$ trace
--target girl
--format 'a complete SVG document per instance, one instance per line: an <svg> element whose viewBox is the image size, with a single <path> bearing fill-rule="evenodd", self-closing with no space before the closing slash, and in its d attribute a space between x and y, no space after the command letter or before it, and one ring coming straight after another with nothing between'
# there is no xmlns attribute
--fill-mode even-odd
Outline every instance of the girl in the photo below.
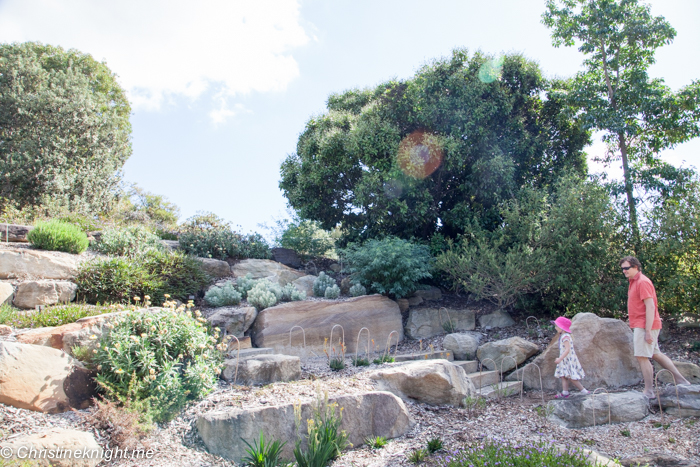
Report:
<svg viewBox="0 0 700 467"><path fill-rule="evenodd" d="M570 328L571 324L571 320L565 317L558 317L553 323L559 336L559 346L560 356L554 361L557 365L554 377L562 378L562 392L556 396L557 399L569 397L569 382L571 382L576 388L580 390L580 394L584 395L589 393L579 381L586 376L577 357L574 348Z"/></svg>

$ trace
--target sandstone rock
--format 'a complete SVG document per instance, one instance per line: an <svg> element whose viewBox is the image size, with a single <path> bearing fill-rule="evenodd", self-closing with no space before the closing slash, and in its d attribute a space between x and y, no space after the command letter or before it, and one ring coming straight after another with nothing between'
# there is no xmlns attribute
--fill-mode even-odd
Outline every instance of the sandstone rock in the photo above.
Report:
<svg viewBox="0 0 700 467"><path fill-rule="evenodd" d="M414 339L420 339L432 337L437 335L444 334L451 321L453 327L452 332L461 331L467 331L475 329L475 311L468 309L458 309L460 310L441 308L413 308L409 310L409 314L405 329L406 335Z"/></svg>
<svg viewBox="0 0 700 467"><path fill-rule="evenodd" d="M695 462L688 461L666 453L653 453L649 454L646 454L642 456L638 456L622 459L620 460L620 464L625 467L655 466L660 467L698 467Z"/></svg>
<svg viewBox="0 0 700 467"><path fill-rule="evenodd" d="M203 258L199 257L195 258L202 263L202 269L209 275L216 278L219 277L226 277L231 275L231 268L227 262L211 258Z"/></svg>
<svg viewBox="0 0 700 467"><path fill-rule="evenodd" d="M573 318L571 329L576 352L586 376L581 383L587 388L610 387L614 388L638 384L642 379L641 371L633 352L632 332L627 324L620 320L609 318L601 318L591 313L580 313ZM556 365L554 361L559 355L558 342L555 337L545 351L524 367L524 384L526 388L540 389L540 381L538 371L534 364L538 365L542 374L542 382L545 390L559 390L560 381L549 376L555 373ZM510 375L506 380L511 380L514 375Z"/></svg>
<svg viewBox="0 0 700 467"><path fill-rule="evenodd" d="M53 452L52 459L40 458L31 460L31 466L72 467L93 467L102 461L103 449L97 442L92 434L82 431L71 429L52 428L43 432L22 436L11 441L0 444L0 448L9 448L14 455L8 459L20 460L29 458L30 449L40 452L46 452L46 458Z"/></svg>
<svg viewBox="0 0 700 467"><path fill-rule="evenodd" d="M342 268L341 267L338 263L333 263L329 265L329 269L333 272L338 273L340 273Z"/></svg>
<svg viewBox="0 0 700 467"><path fill-rule="evenodd" d="M161 240L162 243L171 251L179 250L180 249L180 245L178 240Z"/></svg>
<svg viewBox="0 0 700 467"><path fill-rule="evenodd" d="M231 408L209 412L199 417L196 424L200 436L211 453L238 462L246 455L246 446L243 440L249 443L259 439L260 430L264 431L266 439L272 439L286 442L282 450L282 457L291 458L297 436L294 420L294 404L248 409ZM403 402L392 394L384 392L368 392L357 395L346 395L330 399L330 403L338 403L337 414L342 407L342 422L339 428L348 434L348 441L356 447L362 445L367 437L382 436L389 439L404 435L414 424ZM307 434L306 420L312 418L312 404L305 403L301 405L301 422L300 433ZM301 448L306 449L305 439Z"/></svg>
<svg viewBox="0 0 700 467"><path fill-rule="evenodd" d="M506 372L516 368L516 364L520 365L531 356L536 354L540 349L537 345L519 337L514 337L497 341L489 342L479 347L477 351L477 358L490 370L497 370L500 372Z"/></svg>
<svg viewBox="0 0 700 467"><path fill-rule="evenodd" d="M77 292L77 284L67 281L38 280L22 282L18 285L13 301L14 306L25 309L32 309L39 305L52 305L60 303L67 303L74 300Z"/></svg>
<svg viewBox="0 0 700 467"><path fill-rule="evenodd" d="M567 428L580 428L594 425L594 411L595 413L595 425L608 424L608 413L610 413L610 423L623 423L641 420L648 415L648 400L642 393L633 391L619 393L603 394L571 397L567 399L551 400L547 405L552 414L548 416L549 420Z"/></svg>
<svg viewBox="0 0 700 467"><path fill-rule="evenodd" d="M238 362L237 375L236 372L236 359L227 359L225 362L225 367L222 374L223 379L233 382L235 377L235 382L246 385L261 385L268 384L280 381L285 382L301 379L301 371L300 358L295 356L273 354L271 355L259 355L244 359Z"/></svg>
<svg viewBox="0 0 700 467"><path fill-rule="evenodd" d="M430 286L426 289L416 290L413 295L415 297L419 297L425 300L438 300L442 299L442 292L438 287Z"/></svg>
<svg viewBox="0 0 700 467"><path fill-rule="evenodd" d="M258 314L257 310L253 307L233 308L235 307L221 307L216 309L216 312L208 317L207 319L214 327L218 326L222 330L222 334L230 335L234 335L239 338L243 337L245 332L248 330L256 318Z"/></svg>
<svg viewBox="0 0 700 467"><path fill-rule="evenodd" d="M249 259L238 262L231 268L232 272L235 277L243 277L250 273L254 279L267 278L278 283L283 286L300 278L306 275L304 272L295 270L275 261L258 259Z"/></svg>
<svg viewBox="0 0 700 467"><path fill-rule="evenodd" d="M301 261L299 257L296 252L292 249L282 248L273 248L271 251L273 260L284 265L295 269L301 267Z"/></svg>
<svg viewBox="0 0 700 467"><path fill-rule="evenodd" d="M700 384L700 366L688 362L672 361L680 373L692 384ZM673 383L673 375L666 371L659 373L663 368L655 361L653 363L655 371L655 376L658 372L658 380L660 383L669 384Z"/></svg>
<svg viewBox="0 0 700 467"><path fill-rule="evenodd" d="M349 290L352 286L353 285L352 281L350 277L346 277L341 280L340 288L341 290L341 294L345 295L349 295ZM311 294L306 296L313 296L313 290Z"/></svg>
<svg viewBox="0 0 700 467"><path fill-rule="evenodd" d="M5 282L0 282L0 305L5 304L11 304L13 300L14 294L14 289L11 283Z"/></svg>
<svg viewBox="0 0 700 467"><path fill-rule="evenodd" d="M423 298L419 297L410 297L408 300L409 307L416 307L420 305L424 302Z"/></svg>
<svg viewBox="0 0 700 467"><path fill-rule="evenodd" d="M291 282L299 291L305 292L307 297L313 297L313 284L317 277L313 275L306 275Z"/></svg>
<svg viewBox="0 0 700 467"><path fill-rule="evenodd" d="M677 386L678 394L674 386L669 386L663 389L659 395L664 413L675 416L686 417L696 417L700 416L700 384ZM658 407L658 399L651 399L651 404Z"/></svg>
<svg viewBox="0 0 700 467"><path fill-rule="evenodd" d="M90 387L91 377L81 363L62 351L42 346L9 342L0 342L0 402L14 407L43 412L54 413L63 412L72 408L82 409L89 406L91 398L95 395L94 384Z"/></svg>
<svg viewBox="0 0 700 467"><path fill-rule="evenodd" d="M473 360L476 356L477 350L481 336L479 333L455 333L446 335L443 341L443 348L452 352L456 360Z"/></svg>
<svg viewBox="0 0 700 467"><path fill-rule="evenodd" d="M357 349L357 335L362 327L368 328L380 351L384 348L390 333L395 331L392 337L392 345L404 339L400 312L396 302L380 295L372 295L354 298L341 302L319 301L302 301L286 303L262 310L249 330L255 347L272 347L276 353L304 356L311 355L310 350L322 356L324 340L330 337L332 328L337 324L343 326L348 355ZM297 327L294 332L294 347L289 347L290 331L294 326L300 326L304 329L306 342L306 353L302 347L300 338L296 337L302 331ZM337 344L342 335L341 329L336 326L333 336L333 346Z"/></svg>
<svg viewBox="0 0 700 467"><path fill-rule="evenodd" d="M493 328L497 328L508 327L513 325L516 323L514 321L507 312L501 310L497 310L489 314L480 316L479 319L479 323L482 328L488 327Z"/></svg>
<svg viewBox="0 0 700 467"><path fill-rule="evenodd" d="M369 377L376 381L379 390L388 391L402 398L432 405L444 405L461 406L465 397L474 395L476 390L474 386L462 368L445 360L424 360L375 371Z"/></svg>
<svg viewBox="0 0 700 467"><path fill-rule="evenodd" d="M0 250L0 279L19 278L29 277L36 278L67 280L73 278L77 271L79 256L67 253L39 251L35 250L18 250L9 249L5 250Z"/></svg>
<svg viewBox="0 0 700 467"><path fill-rule="evenodd" d="M400 310L403 313L409 309L409 303L408 299L402 298L396 300Z"/></svg>
<svg viewBox="0 0 700 467"><path fill-rule="evenodd" d="M34 227L32 226L20 225L12 224L0 223L0 241L5 242L19 242L24 243L28 242L27 235Z"/></svg>
<svg viewBox="0 0 700 467"><path fill-rule="evenodd" d="M12 329L10 326L4 325L0 325L0 336L7 336L11 334L12 333Z"/></svg>

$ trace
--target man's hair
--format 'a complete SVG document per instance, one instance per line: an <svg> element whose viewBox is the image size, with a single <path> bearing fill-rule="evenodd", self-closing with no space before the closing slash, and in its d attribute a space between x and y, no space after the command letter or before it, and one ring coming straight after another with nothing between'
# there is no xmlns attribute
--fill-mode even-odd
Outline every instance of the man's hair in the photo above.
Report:
<svg viewBox="0 0 700 467"><path fill-rule="evenodd" d="M641 271L642 267L640 262L636 257L630 256L626 256L620 260L620 265L625 262L628 262L631 267L635 267L639 270Z"/></svg>

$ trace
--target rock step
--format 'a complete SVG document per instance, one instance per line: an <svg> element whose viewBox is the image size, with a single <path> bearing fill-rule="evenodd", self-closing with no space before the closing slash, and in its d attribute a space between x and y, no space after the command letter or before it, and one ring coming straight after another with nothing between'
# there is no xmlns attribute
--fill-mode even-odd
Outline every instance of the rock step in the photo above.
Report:
<svg viewBox="0 0 700 467"><path fill-rule="evenodd" d="M460 361L454 360L456 361L452 361L452 363L463 368L467 374L478 372L478 361L474 360L466 361Z"/></svg>
<svg viewBox="0 0 700 467"><path fill-rule="evenodd" d="M450 351L433 351L431 352L427 352L397 355L395 357L395 362L404 362L417 360L440 359L445 359L449 361L454 361L454 354Z"/></svg>
<svg viewBox="0 0 700 467"><path fill-rule="evenodd" d="M500 383L499 371L493 370L492 371L488 371L468 373L467 376L472 382L477 389L491 385Z"/></svg>
<svg viewBox="0 0 700 467"><path fill-rule="evenodd" d="M233 346L233 350L230 351L228 355L229 358L233 358L235 359L238 355L240 360L256 356L263 355L269 355L274 353L273 348L249 348L241 349L239 354L237 349Z"/></svg>
<svg viewBox="0 0 700 467"><path fill-rule="evenodd" d="M507 397L517 395L520 393L521 381L505 381L498 383L481 387L481 396L490 399L496 399L500 397Z"/></svg>

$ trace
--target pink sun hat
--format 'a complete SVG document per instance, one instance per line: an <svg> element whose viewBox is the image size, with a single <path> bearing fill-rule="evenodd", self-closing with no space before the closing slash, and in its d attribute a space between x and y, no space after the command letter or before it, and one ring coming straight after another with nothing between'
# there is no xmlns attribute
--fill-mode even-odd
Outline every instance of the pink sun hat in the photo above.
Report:
<svg viewBox="0 0 700 467"><path fill-rule="evenodd" d="M571 333L570 328L571 324L571 320L565 317L561 316L562 317L559 317L555 320L550 322L552 323L559 327L563 330L568 333Z"/></svg>

